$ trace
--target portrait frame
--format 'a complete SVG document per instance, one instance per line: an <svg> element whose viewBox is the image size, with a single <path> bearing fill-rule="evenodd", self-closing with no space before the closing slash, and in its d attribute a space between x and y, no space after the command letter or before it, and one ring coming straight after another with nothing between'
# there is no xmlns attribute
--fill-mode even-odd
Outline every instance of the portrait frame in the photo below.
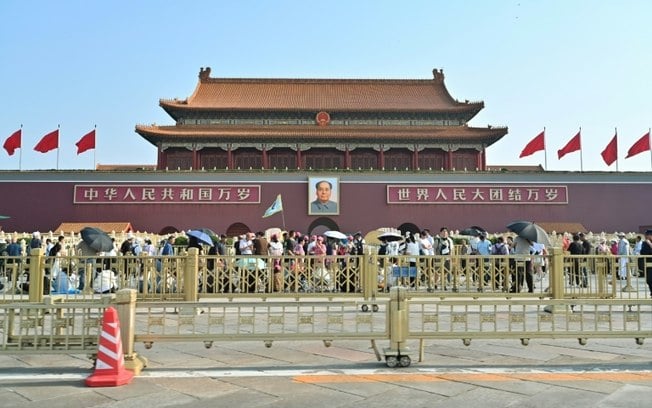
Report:
<svg viewBox="0 0 652 408"><path fill-rule="evenodd" d="M308 209L308 215L322 216L325 215L339 215L340 211L340 194L339 177L329 176L312 176L308 178L308 201L307 205ZM321 202L318 197L317 186L323 182L328 183L330 188L330 194L327 195L328 202ZM324 194L323 189L321 194Z"/></svg>

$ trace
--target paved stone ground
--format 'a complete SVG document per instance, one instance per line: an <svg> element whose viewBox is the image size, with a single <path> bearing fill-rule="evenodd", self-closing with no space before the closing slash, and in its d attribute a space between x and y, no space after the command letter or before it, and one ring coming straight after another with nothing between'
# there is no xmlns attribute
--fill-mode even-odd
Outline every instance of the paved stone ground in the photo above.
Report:
<svg viewBox="0 0 652 408"><path fill-rule="evenodd" d="M92 371L90 360L82 355L0 355L0 406L5 407L193 407L405 407L565 407L652 407L652 338L640 347L632 340L591 340L584 347L572 340L533 340L528 347L512 340L473 341L468 348L459 341L426 342L424 362L416 362L418 342L410 342L414 352L412 367L391 370L376 359L369 343L358 341L335 342L328 349L320 342L278 342L268 349L261 342L217 343L209 350L201 344L160 343L147 350L139 344L137 351L149 359L148 367L128 385L111 388L87 388L83 381Z"/></svg>

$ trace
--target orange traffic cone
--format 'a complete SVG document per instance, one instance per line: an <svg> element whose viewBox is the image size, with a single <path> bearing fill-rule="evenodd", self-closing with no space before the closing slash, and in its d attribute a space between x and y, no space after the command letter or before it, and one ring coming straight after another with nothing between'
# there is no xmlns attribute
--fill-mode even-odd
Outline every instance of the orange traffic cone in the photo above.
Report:
<svg viewBox="0 0 652 408"><path fill-rule="evenodd" d="M94 373L85 380L86 385L90 387L108 387L128 384L133 379L133 373L125 369L124 364L124 357L122 347L119 321L116 309L112 307L108 307L104 314L102 328Z"/></svg>

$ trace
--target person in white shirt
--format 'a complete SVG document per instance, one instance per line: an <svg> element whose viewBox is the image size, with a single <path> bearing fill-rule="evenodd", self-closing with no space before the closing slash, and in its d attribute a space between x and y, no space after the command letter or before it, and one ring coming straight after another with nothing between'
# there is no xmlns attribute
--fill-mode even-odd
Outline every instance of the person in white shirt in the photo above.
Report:
<svg viewBox="0 0 652 408"><path fill-rule="evenodd" d="M409 266L410 268L409 279L409 283L410 287L414 287L416 280L416 276L412 276L412 271L417 269L417 258L420 253L420 245L414 235L410 234L406 240L405 253L408 257Z"/></svg>
<svg viewBox="0 0 652 408"><path fill-rule="evenodd" d="M438 235L435 240L435 245L433 249L435 254L446 258L441 261L442 270L440 275L438 276L445 277L446 283L442 282L442 286L451 282L452 274L452 266L451 260L454 249L454 243L452 239L449 235L449 231L447 227L441 227ZM456 275L453 284L453 291L458 291L458 283L459 279Z"/></svg>
<svg viewBox="0 0 652 408"><path fill-rule="evenodd" d="M624 233L619 233L618 235L619 239L618 244L618 255L620 256L619 263L619 270L618 275L619 279L627 279L627 268L629 260L630 250L630 246L628 241Z"/></svg>
<svg viewBox="0 0 652 408"><path fill-rule="evenodd" d="M252 255L253 253L253 241L252 241L255 236L256 235L250 232L245 235L239 242L239 247L241 256L242 255Z"/></svg>
<svg viewBox="0 0 652 408"><path fill-rule="evenodd" d="M115 292L118 287L117 277L112 270L105 269L98 273L93 282L93 289L95 293L111 293Z"/></svg>
<svg viewBox="0 0 652 408"><path fill-rule="evenodd" d="M268 244L268 255L274 257L271 259L273 266L273 279L274 291L279 292L283 290L283 275L281 257L284 251L283 244L278 240L278 235L274 234Z"/></svg>

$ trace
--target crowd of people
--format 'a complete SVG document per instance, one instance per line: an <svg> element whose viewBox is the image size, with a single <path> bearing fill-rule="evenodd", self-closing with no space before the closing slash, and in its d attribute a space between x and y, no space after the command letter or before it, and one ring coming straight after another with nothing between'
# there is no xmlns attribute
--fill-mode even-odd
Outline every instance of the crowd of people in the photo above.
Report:
<svg viewBox="0 0 652 408"><path fill-rule="evenodd" d="M485 267L492 264L488 257L517 255L509 261L507 271L490 274L483 270L474 275L479 289L485 285L491 285L506 292L534 291L536 283L546 277L548 248L543 244L530 241L519 236L493 236L493 243L486 232L479 232L476 236L457 238L457 245L447 227L443 227L434 235L427 229L414 233L379 238L380 244L374 247L380 259L380 276L387 288L400 282L414 287L423 283L431 291L452 285L452 290L457 290L459 274L453 274L452 261L454 255L475 255L479 257L461 257L457 264L461 271L467 270L468 263L483 258ZM223 234L213 237L213 246L207 246L192 236L188 237L186 248L197 247L202 255L208 255L206 267L210 271L215 271L221 262L220 257L232 255L244 259L249 255L265 257L274 292L288 289L288 269L296 269L301 266L283 260L309 255L313 259L310 266L314 275L333 288L336 284L332 264L333 257L341 259L349 255L362 255L370 252L360 232L346 236L309 235L291 230L268 235L264 232L250 232L231 239ZM157 258L156 269L161 272L161 256L175 255L175 236L171 235L156 243L148 238L137 237L130 232L120 244L114 241L113 250L100 252L91 248L82 240L68 244L64 236L43 240L39 232L34 232L25 249L43 248L48 258L47 273L52 282L51 286L54 291L74 290L83 291L86 285L85 259L98 256L105 259L93 270L93 290L99 293L117 290L116 269L106 257L146 254ZM568 285L587 288L589 271L580 255L605 255L609 262L617 262L617 273L612 279L626 279L631 272L631 255L652 255L652 230L647 230L643 236L638 236L632 246L624 233L609 241L605 238L599 238L592 243L588 236L582 233L561 235L558 241L565 252L574 255L572 268L566 274ZM16 238L0 239L0 275L8 263L19 262L24 250ZM643 257L639 257L635 272L645 276L652 293L652 270ZM443 262L436 265L422 261L434 255ZM64 261L70 256L78 257L75 266ZM524 259L522 267L516 267L515 258ZM351 285L353 280L349 277L346 282ZM148 279L141 274L140 281ZM355 270L348 266L346 271ZM424 282L417 282L419 276Z"/></svg>

